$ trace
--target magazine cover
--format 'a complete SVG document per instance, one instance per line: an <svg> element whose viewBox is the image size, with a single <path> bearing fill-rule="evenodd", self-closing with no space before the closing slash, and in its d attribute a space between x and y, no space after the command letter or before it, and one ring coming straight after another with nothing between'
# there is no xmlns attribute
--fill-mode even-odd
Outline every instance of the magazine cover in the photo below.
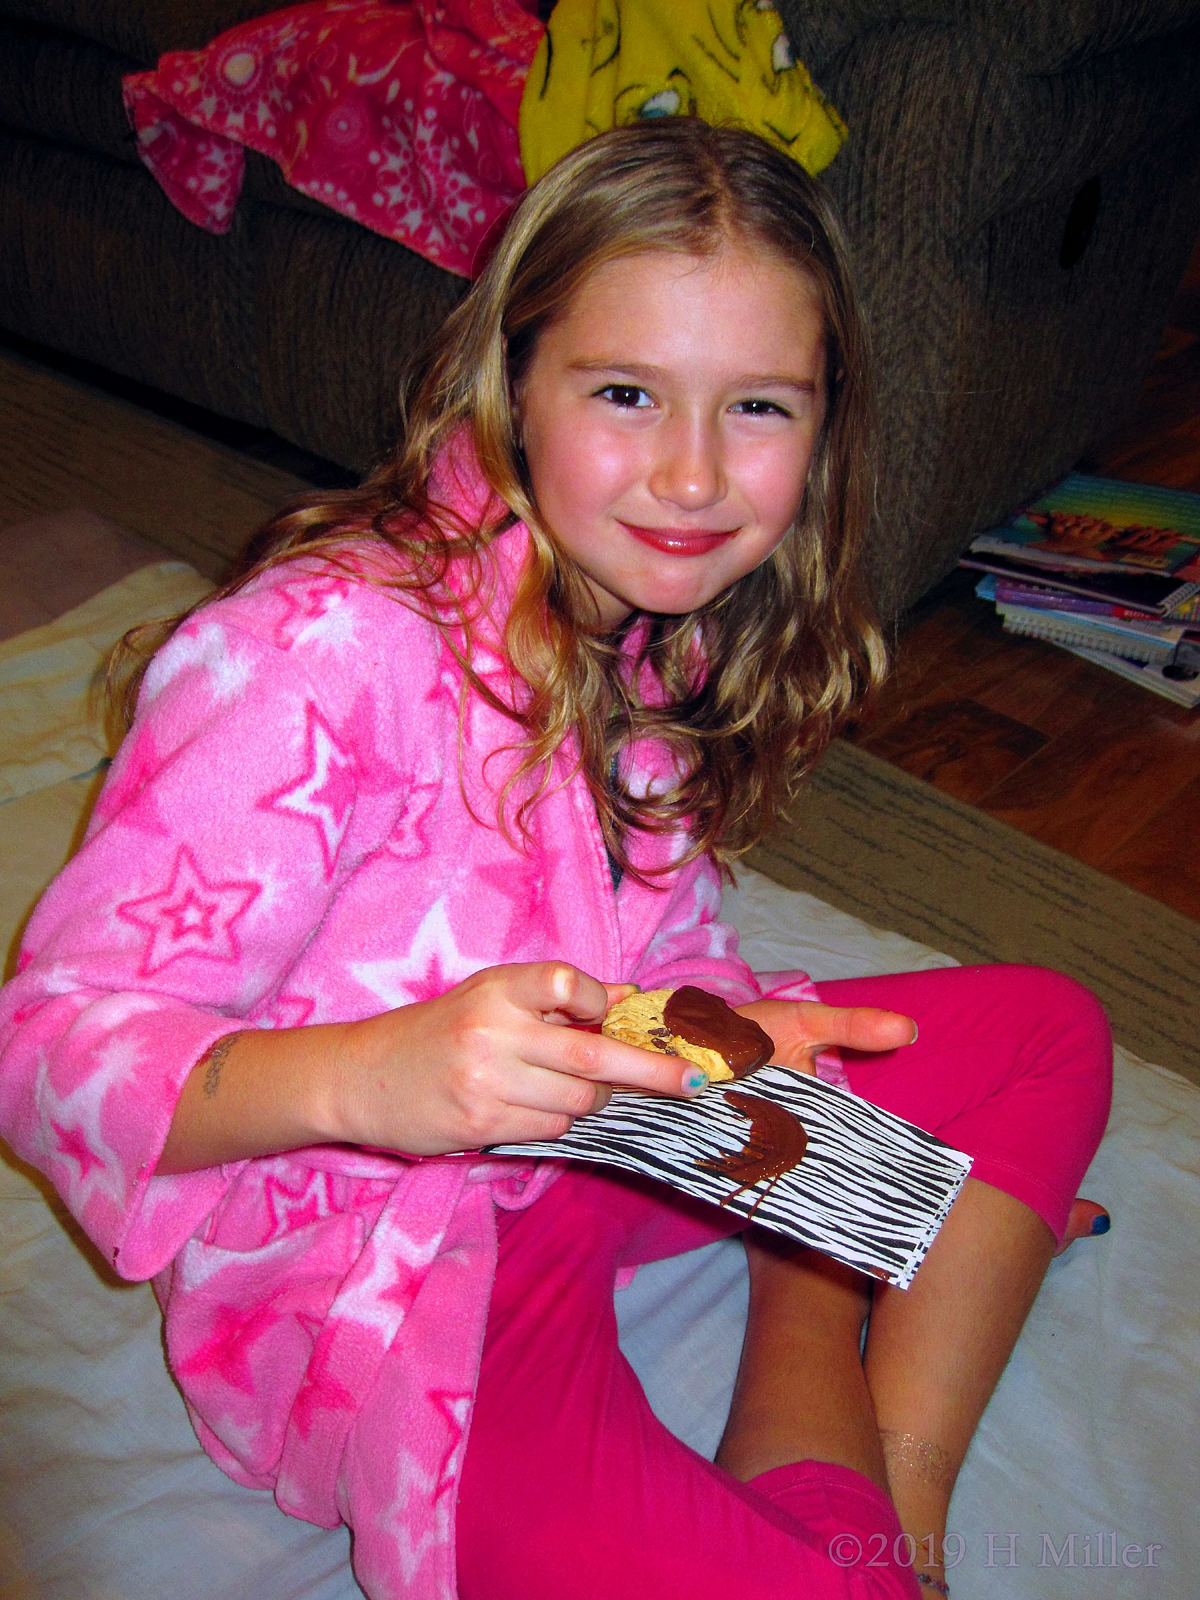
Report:
<svg viewBox="0 0 1200 1600"><path fill-rule="evenodd" d="M971 551L1004 551L1023 560L1067 570L1099 566L1185 578L1200 578L1200 495L1156 486L1073 474L1019 513L1007 525L984 532L972 542Z"/></svg>
<svg viewBox="0 0 1200 1600"><path fill-rule="evenodd" d="M1000 539L990 535L977 538L958 564L965 568L987 572L1021 583L1032 583L1053 590L1128 607L1160 617L1181 617L1182 607L1200 596L1200 582L1188 581L1182 574L1196 569L1194 563L1171 576L1123 566L1088 561L1065 570L1058 564L1067 558L1042 557L1042 562L1055 561L1052 566L1002 553L1015 547L1003 545ZM979 548L989 542L999 548Z"/></svg>
<svg viewBox="0 0 1200 1600"><path fill-rule="evenodd" d="M984 600L1028 607L1144 622L1153 616L1147 609L1122 605L1114 601L1087 598L1064 590L1002 577L989 572L976 584L975 593ZM1189 632L1200 632L1200 595L1193 595L1153 620L1162 625L1177 625Z"/></svg>
<svg viewBox="0 0 1200 1600"><path fill-rule="evenodd" d="M1134 661L1121 656L1076 645L1066 645L1068 651L1189 710L1195 709L1200 703L1200 667L1191 667L1182 663L1174 663L1162 666Z"/></svg>

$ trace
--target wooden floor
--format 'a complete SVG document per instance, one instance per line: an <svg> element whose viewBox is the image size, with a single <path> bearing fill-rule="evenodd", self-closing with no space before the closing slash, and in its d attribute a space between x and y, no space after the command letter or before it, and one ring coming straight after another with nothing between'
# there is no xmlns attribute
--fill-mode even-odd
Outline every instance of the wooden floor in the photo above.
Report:
<svg viewBox="0 0 1200 1600"><path fill-rule="evenodd" d="M935 590L915 610L900 640L897 668L877 716L854 736L859 746L1200 921L1200 710L1190 713L1045 643L1005 635L992 606L974 597L977 575L959 570ZM1198 244L1135 414L1126 428L1083 465L1084 470L1200 492L1200 249Z"/></svg>

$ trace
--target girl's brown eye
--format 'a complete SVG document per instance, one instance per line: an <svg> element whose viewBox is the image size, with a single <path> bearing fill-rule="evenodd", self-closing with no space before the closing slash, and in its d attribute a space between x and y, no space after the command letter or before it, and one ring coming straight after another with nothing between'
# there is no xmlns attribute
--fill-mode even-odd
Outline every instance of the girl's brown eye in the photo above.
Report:
<svg viewBox="0 0 1200 1600"><path fill-rule="evenodd" d="M753 416L788 415L784 408L773 402L759 399L751 399L739 403L736 408L744 414Z"/></svg>
<svg viewBox="0 0 1200 1600"><path fill-rule="evenodd" d="M625 408L639 408L642 400L649 404L649 398L644 390L636 386L616 384L611 384L598 392L616 405Z"/></svg>

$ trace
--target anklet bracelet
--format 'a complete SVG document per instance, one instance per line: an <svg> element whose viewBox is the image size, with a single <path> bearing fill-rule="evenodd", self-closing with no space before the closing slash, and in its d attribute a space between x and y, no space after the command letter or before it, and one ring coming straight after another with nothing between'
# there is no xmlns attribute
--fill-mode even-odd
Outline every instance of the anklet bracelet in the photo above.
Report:
<svg viewBox="0 0 1200 1600"><path fill-rule="evenodd" d="M925 1572L916 1572L917 1582L937 1592L948 1600L950 1592L947 1584Z"/></svg>

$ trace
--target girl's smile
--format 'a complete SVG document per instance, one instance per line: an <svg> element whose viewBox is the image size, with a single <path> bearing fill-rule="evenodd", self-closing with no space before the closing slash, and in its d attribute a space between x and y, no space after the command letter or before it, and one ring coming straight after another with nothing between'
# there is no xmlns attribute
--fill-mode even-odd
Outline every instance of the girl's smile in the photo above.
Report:
<svg viewBox="0 0 1200 1600"><path fill-rule="evenodd" d="M625 523L624 527L634 538L651 547L675 555L689 556L705 554L717 548L735 535L736 531L706 533L693 531L686 528L645 528Z"/></svg>
<svg viewBox="0 0 1200 1600"><path fill-rule="evenodd" d="M582 284L567 314L544 331L516 395L522 438L537 507L551 532L584 572L605 629L616 626L635 609L678 615L697 609L766 560L787 533L800 509L813 450L825 415L824 320L817 291L805 274L775 256L727 247L710 257L657 253L621 258L601 266Z"/></svg>

